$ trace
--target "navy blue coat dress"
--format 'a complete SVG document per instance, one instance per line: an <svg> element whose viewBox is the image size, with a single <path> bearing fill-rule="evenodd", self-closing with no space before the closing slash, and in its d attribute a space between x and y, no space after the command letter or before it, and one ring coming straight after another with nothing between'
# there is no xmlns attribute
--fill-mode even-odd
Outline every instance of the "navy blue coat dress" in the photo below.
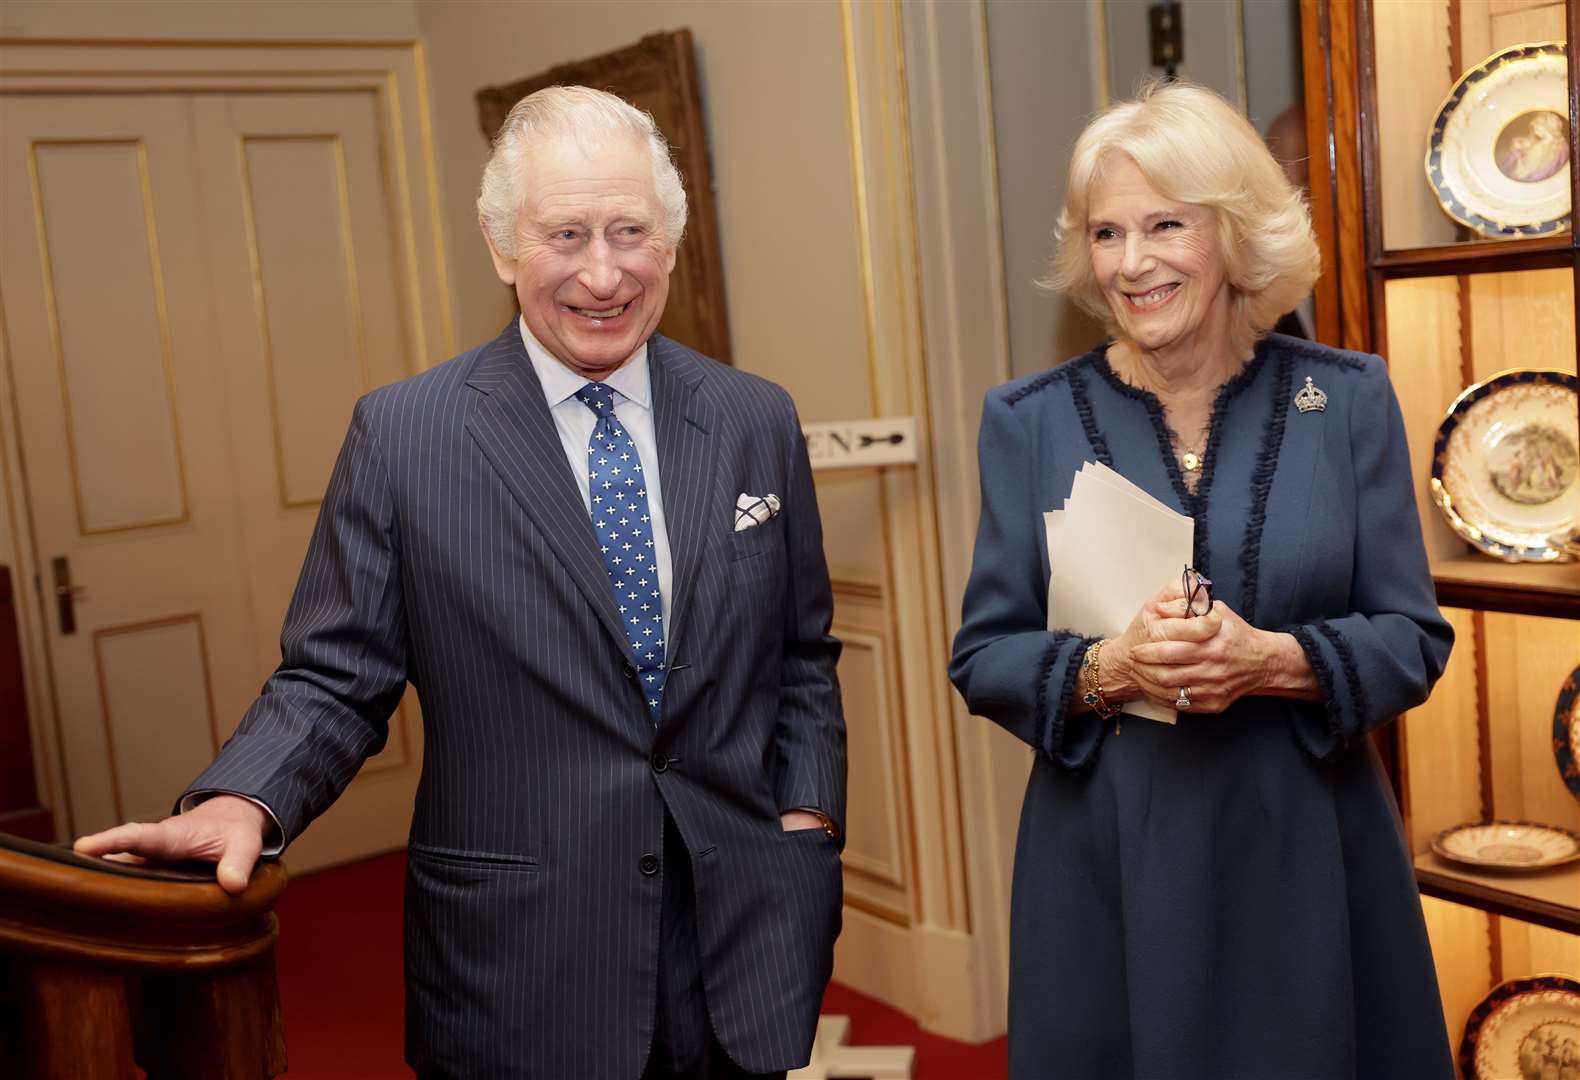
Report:
<svg viewBox="0 0 1580 1080"><path fill-rule="evenodd" d="M950 674L973 712L997 722L1035 749L1020 825L1014 877L1009 1015L1011 1075L1019 1080L1451 1080L1454 1071L1421 907L1393 799L1366 734L1425 699L1450 654L1452 631L1437 608L1420 530L1400 410L1381 360L1273 335L1217 396L1199 490L1189 492L1175 462L1159 401L1117 378L1101 349L989 392L980 437L982 516ZM1042 515L1067 498L1076 469L1099 460L1195 520L1195 564L1215 582L1213 593L1254 626L1293 633L1321 684L1321 702L1245 697L1220 715L1182 714L1176 727L1130 717L1122 727L1065 712L1089 638L1045 629L1049 570ZM1308 377L1328 396L1325 409L1299 412L1293 399Z"/></svg>

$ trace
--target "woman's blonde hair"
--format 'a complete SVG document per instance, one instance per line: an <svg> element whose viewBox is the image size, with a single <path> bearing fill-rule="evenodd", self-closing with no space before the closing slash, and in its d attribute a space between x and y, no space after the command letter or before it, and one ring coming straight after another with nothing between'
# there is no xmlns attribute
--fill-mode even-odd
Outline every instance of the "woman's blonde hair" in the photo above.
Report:
<svg viewBox="0 0 1580 1080"><path fill-rule="evenodd" d="M1231 345L1237 355L1246 352L1309 293L1320 272L1320 257L1303 194L1294 187L1248 121L1216 92L1190 83L1158 81L1144 86L1136 99L1114 105L1094 118L1079 137L1072 153L1063 208L1054 231L1055 251L1050 271L1041 283L1068 296L1117 335L1118 324L1101 292L1092 267L1087 225L1089 187L1102 175L1105 160L1117 153L1131 158L1153 189L1170 200L1208 208L1215 218L1231 296Z"/></svg>

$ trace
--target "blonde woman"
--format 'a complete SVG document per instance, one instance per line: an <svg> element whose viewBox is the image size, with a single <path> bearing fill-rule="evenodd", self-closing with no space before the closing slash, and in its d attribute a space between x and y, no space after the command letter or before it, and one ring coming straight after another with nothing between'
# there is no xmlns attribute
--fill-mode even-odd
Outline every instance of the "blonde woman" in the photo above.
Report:
<svg viewBox="0 0 1580 1080"><path fill-rule="evenodd" d="M1410 859L1367 733L1425 699L1451 651L1452 631L1437 609L1420 531L1399 410L1381 360L1266 333L1313 285L1319 261L1305 206L1245 119L1205 88L1170 83L1094 119L1074 148L1052 283L1107 323L1109 344L988 394L980 438L982 517L950 674L970 706L1034 747L1013 881L1010 1074L1019 1080L1451 1080L1454 1071ZM1059 505L1084 461L1101 461L1195 520L1194 566L1158 592L1121 635L1106 641L1045 629L1048 580L1042 513ZM1114 711L1143 698L1179 711L1177 725L1117 717Z"/></svg>

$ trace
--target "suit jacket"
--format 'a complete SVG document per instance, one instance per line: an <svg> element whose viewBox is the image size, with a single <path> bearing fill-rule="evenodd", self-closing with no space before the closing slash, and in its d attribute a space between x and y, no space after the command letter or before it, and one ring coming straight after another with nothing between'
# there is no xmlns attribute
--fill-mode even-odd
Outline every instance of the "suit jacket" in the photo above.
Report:
<svg viewBox="0 0 1580 1080"><path fill-rule="evenodd" d="M494 341L413 378L375 391L358 402L282 632L282 662L220 756L192 787L249 794L273 809L289 842L329 805L386 737L388 719L409 680L421 695L426 756L411 827L406 895L407 1059L415 1068L460 1076L543 1078L638 1077L654 1026L666 807L690 854L707 1003L718 1041L748 1071L784 1070L807 1061L842 913L840 845L820 830L783 834L779 813L811 806L844 820L846 762L828 579L809 464L794 405L783 389L655 335L648 349L660 474L674 567L662 722L651 722L589 519L515 321ZM780 495L781 515L752 529L733 531L737 494Z"/></svg>

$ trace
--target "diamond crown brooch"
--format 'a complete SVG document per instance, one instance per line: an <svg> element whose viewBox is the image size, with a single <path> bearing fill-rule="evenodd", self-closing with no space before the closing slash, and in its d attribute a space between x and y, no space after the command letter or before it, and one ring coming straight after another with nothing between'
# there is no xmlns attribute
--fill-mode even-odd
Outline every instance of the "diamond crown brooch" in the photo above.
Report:
<svg viewBox="0 0 1580 1080"><path fill-rule="evenodd" d="M1293 400L1299 412L1324 411L1328 400L1326 393L1319 388L1315 386L1311 377L1307 375L1304 387L1296 393Z"/></svg>

